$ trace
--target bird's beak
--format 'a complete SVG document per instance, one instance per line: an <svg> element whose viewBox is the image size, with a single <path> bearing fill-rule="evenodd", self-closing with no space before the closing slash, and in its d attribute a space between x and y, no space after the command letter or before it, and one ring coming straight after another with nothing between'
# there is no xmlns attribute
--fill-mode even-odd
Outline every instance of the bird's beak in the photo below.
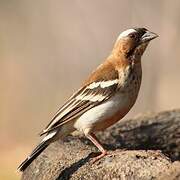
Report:
<svg viewBox="0 0 180 180"><path fill-rule="evenodd" d="M155 33L148 31L141 37L141 43L145 43L150 41L158 37L159 36Z"/></svg>

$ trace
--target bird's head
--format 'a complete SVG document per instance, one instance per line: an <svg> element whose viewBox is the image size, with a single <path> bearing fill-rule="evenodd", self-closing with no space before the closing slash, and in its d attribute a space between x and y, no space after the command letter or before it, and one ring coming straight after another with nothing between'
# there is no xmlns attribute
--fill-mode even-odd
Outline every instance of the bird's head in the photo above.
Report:
<svg viewBox="0 0 180 180"><path fill-rule="evenodd" d="M125 31L120 34L116 42L114 47L113 52L114 53L118 56L119 54L125 56L126 58L133 57L141 57L150 41L158 37L158 35L152 32L151 32L145 28L133 28Z"/></svg>

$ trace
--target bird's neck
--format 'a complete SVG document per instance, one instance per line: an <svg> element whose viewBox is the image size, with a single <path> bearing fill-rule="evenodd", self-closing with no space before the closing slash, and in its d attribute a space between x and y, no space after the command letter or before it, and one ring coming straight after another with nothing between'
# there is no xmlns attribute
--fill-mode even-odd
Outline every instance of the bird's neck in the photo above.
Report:
<svg viewBox="0 0 180 180"><path fill-rule="evenodd" d="M134 74L138 76L138 81L141 82L142 72L141 59L140 61L141 57L138 61L135 59L129 60L128 61L126 57L121 55L122 56L117 56L119 57L112 55L114 54L111 54L108 59L110 62L115 68L119 73L119 77L124 77L123 80L125 82Z"/></svg>
<svg viewBox="0 0 180 180"><path fill-rule="evenodd" d="M141 58L148 44L149 43L145 43L140 45L135 48L131 49L128 45L123 45L123 43L117 42L116 42L114 46L110 56L112 57L110 58L120 59L121 61L125 60L125 62L134 64L138 64L141 63ZM130 49L132 50L129 50Z"/></svg>
<svg viewBox="0 0 180 180"><path fill-rule="evenodd" d="M137 55L136 52L133 56L126 58L128 57L124 54L118 51L116 52L112 51L112 52L108 58L109 60L114 66L115 67L119 69L128 67L128 65L131 69L140 67L141 69L141 56L137 51Z"/></svg>

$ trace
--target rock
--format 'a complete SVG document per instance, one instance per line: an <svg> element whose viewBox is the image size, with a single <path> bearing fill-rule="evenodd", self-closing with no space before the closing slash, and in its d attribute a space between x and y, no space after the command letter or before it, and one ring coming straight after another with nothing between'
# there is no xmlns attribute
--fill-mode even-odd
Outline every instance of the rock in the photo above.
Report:
<svg viewBox="0 0 180 180"><path fill-rule="evenodd" d="M70 179L74 180L79 179L97 180L105 179L140 180L148 180L153 179L166 180L176 180L180 179L180 110L174 110L160 113L143 115L133 119L121 121L112 127L98 134L99 139L103 142L105 146L109 151L108 155L95 163L92 164L91 157L96 156L98 151L89 141L82 136L77 137L71 136L67 137L64 141L58 141L52 144L26 169L22 175L22 180L62 180Z"/></svg>

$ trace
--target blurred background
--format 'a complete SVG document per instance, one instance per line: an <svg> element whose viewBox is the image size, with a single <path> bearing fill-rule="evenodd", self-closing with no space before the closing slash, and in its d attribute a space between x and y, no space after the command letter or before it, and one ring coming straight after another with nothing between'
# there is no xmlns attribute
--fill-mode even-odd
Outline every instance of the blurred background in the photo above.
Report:
<svg viewBox="0 0 180 180"><path fill-rule="evenodd" d="M143 58L143 79L140 93L137 102L129 114L124 118L129 118L141 113L149 111L158 111L176 108L180 107L180 37L180 0L171 1L167 0L141 0L137 1L133 0L110 0L88 1L76 0L72 1L68 0L41 0L37 1L19 0L0 0L0 91L0 135L1 139L0 160L0 179L19 179L19 175L15 171L17 166L28 154L39 140L38 133L44 128L60 105L70 96L73 91L78 89L81 83L88 74L108 56L116 39L120 32L128 28L144 26L150 30L159 34L159 38L151 42Z"/></svg>

